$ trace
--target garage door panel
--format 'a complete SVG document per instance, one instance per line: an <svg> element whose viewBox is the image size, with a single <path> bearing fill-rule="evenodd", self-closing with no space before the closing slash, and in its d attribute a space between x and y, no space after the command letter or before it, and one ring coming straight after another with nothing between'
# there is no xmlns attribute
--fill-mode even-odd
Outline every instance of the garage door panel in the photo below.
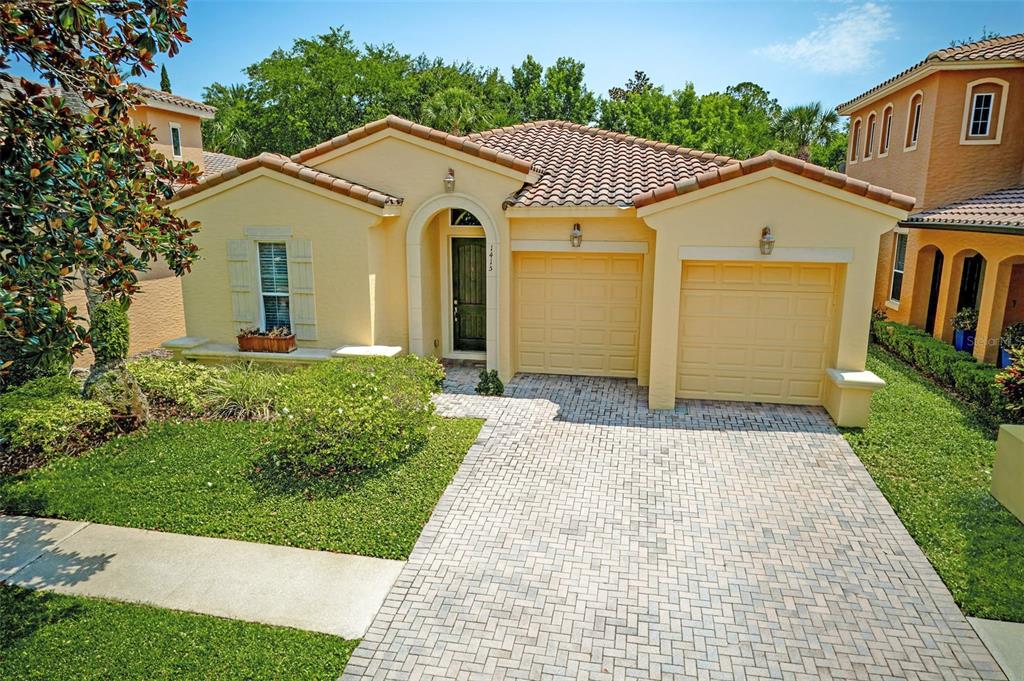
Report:
<svg viewBox="0 0 1024 681"><path fill-rule="evenodd" d="M824 375L834 334L835 287L838 274L835 265L812 263L682 263L677 395L686 398L748 400L813 404L821 403Z"/></svg>
<svg viewBox="0 0 1024 681"><path fill-rule="evenodd" d="M642 256L629 254L563 254L515 253L514 258L514 287L517 333L517 366L520 371L529 372L623 376L635 377L638 365L640 309L642 293Z"/></svg>

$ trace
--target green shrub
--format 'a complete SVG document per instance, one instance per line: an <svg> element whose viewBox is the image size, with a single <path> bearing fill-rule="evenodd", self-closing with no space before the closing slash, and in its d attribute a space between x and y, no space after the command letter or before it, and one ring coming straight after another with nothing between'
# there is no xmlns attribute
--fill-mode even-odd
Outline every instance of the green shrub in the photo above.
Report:
<svg viewBox="0 0 1024 681"><path fill-rule="evenodd" d="M426 440L431 424L433 409L429 396L437 389L439 373L436 360L404 356L397 358L362 357L328 361L297 370L283 379L269 438L270 459L286 469L305 474L324 474L339 470L367 469L393 461L420 448Z"/></svg>
<svg viewBox="0 0 1024 681"><path fill-rule="evenodd" d="M1009 350L1011 360L1010 364L996 377L996 383L1000 390L1000 397L1005 402L1007 410L1017 419L1024 417L1024 346L1014 345Z"/></svg>
<svg viewBox="0 0 1024 681"><path fill-rule="evenodd" d="M143 358L128 363L128 370L136 379L147 397L152 401L177 408L189 414L197 415L207 412L216 389L224 380L224 370L218 367L210 367L195 363L183 362L154 358Z"/></svg>
<svg viewBox="0 0 1024 681"><path fill-rule="evenodd" d="M108 300L95 305L90 312L90 319L89 338L97 363L104 364L123 360L127 357L129 349L129 322L126 305L116 300Z"/></svg>
<svg viewBox="0 0 1024 681"><path fill-rule="evenodd" d="M1009 414L1018 411L1024 416L1024 407L1018 408L1013 406L1020 400L1014 398L1012 390L1001 389L996 377L1000 372L995 366L988 364L979 364L971 354L957 351L952 346L922 330L893 322L875 320L873 324L874 335L878 343L938 382L961 395L969 401L985 409L997 420L1007 419Z"/></svg>
<svg viewBox="0 0 1024 681"><path fill-rule="evenodd" d="M0 395L0 449L37 451L45 455L59 454L73 451L96 435L110 428L113 424L110 410L101 403L81 398L81 385L69 376L61 375L38 378Z"/></svg>
<svg viewBox="0 0 1024 681"><path fill-rule="evenodd" d="M979 314L977 309L972 307L968 307L960 310L953 316L951 323L954 329L966 331L975 331L978 323Z"/></svg>
<svg viewBox="0 0 1024 681"><path fill-rule="evenodd" d="M502 396L504 393L504 385L500 379L496 370L482 370L479 375L479 381L475 389L476 393L486 396Z"/></svg>
<svg viewBox="0 0 1024 681"><path fill-rule="evenodd" d="M274 399L283 384L283 377L279 372L262 369L251 363L233 365L224 372L221 377L210 385L206 394L208 399L207 405L210 412L220 417L254 420L264 420L269 418L273 412Z"/></svg>
<svg viewBox="0 0 1024 681"><path fill-rule="evenodd" d="M1024 347L1024 322L1017 322L1008 326L1001 335L1001 347L1008 349Z"/></svg>

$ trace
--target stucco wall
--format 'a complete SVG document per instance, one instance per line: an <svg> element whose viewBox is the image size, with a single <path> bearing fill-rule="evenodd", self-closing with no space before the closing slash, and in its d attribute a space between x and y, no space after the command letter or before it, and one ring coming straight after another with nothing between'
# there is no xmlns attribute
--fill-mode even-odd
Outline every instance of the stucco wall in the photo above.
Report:
<svg viewBox="0 0 1024 681"><path fill-rule="evenodd" d="M650 374L652 406L668 406L675 395L681 267L686 265L679 258L679 246L706 246L756 248L762 226L771 226L776 238L776 248L830 249L843 248L852 250L852 260L846 266L839 297L841 304L832 366L844 370L864 369L879 235L892 228L899 213L860 199L848 200L842 192L781 171L769 170L666 202L667 208L643 217L657 232L658 245L654 287Z"/></svg>
<svg viewBox="0 0 1024 681"><path fill-rule="evenodd" d="M154 129L156 140L152 147L169 158L173 158L172 151L170 126L171 122L179 124L181 133L182 156L181 160L196 163L202 170L202 141L201 120L197 117L179 113L173 113L142 106L133 110L131 114L132 119L150 126Z"/></svg>
<svg viewBox="0 0 1024 681"><path fill-rule="evenodd" d="M231 343L239 330L233 318L227 259L227 241L247 239L246 228L291 228L293 239L311 240L315 283L315 302L318 337L316 341L301 341L300 345L310 347L336 347L345 343L371 345L374 341L371 304L370 228L382 218L333 200L327 192L322 195L267 176L261 176L178 210L181 215L201 222L202 227L195 239L200 255L191 272L183 278L187 335L208 338L218 342Z"/></svg>
<svg viewBox="0 0 1024 681"><path fill-rule="evenodd" d="M173 276L144 280L140 285L140 289L129 309L130 339L129 354L133 355L141 352L158 348L164 341L185 335L185 326L181 279ZM88 317L85 293L80 290L74 290L67 298L68 306L77 306L81 316ZM91 364L93 359L91 349L76 358L75 366L83 367Z"/></svg>
<svg viewBox="0 0 1024 681"><path fill-rule="evenodd" d="M850 115L851 124L860 117L864 126L861 137L862 155L868 117L873 110L879 118L872 158L847 164L847 174L917 198L916 210L921 210L1020 183L1024 165L1024 70L1019 68L941 70L860 108ZM1009 82L1005 116L1000 144L960 144L968 83L984 78L998 78ZM912 152L905 149L910 99L919 90L924 94L918 145ZM893 142L886 157L879 157L878 152L881 136L882 112L890 102L894 105ZM999 120L997 110L993 115L993 125Z"/></svg>

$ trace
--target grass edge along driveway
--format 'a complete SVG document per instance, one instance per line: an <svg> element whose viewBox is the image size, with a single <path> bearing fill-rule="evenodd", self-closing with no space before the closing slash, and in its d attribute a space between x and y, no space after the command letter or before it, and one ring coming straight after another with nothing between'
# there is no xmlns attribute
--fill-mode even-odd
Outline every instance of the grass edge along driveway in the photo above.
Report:
<svg viewBox="0 0 1024 681"><path fill-rule="evenodd" d="M1024 623L1024 526L990 495L991 471L995 453L995 433L975 408L944 390L892 355L872 345L866 366L886 381L887 386L873 395L868 428L844 430L843 434L911 535L923 550L965 614L969 616Z"/></svg>

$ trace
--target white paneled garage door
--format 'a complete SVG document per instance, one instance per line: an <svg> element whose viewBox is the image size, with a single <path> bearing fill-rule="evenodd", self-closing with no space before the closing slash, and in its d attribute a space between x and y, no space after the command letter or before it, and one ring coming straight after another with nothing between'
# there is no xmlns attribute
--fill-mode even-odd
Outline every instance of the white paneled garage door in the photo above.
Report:
<svg viewBox="0 0 1024 681"><path fill-rule="evenodd" d="M629 377L637 375L642 284L643 256L630 254L587 254L524 252L514 254L514 289L516 357L517 370L523 372Z"/></svg>
<svg viewBox="0 0 1024 681"><path fill-rule="evenodd" d="M684 261L682 266L677 393L682 398L718 399L810 404L821 404L824 378L835 337L835 313L839 271L836 265L821 263L780 263Z"/></svg>

